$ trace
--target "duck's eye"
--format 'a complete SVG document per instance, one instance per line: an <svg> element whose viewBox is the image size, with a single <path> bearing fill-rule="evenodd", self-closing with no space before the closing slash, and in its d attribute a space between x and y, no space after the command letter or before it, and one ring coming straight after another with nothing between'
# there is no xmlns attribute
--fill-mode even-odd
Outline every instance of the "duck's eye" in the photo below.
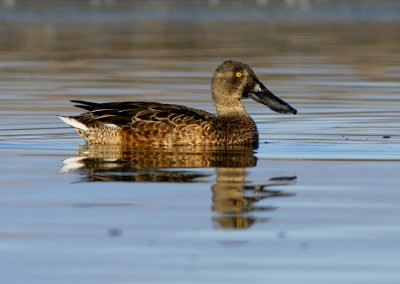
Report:
<svg viewBox="0 0 400 284"><path fill-rule="evenodd" d="M238 78L242 77L242 73L240 72L238 72L234 75Z"/></svg>

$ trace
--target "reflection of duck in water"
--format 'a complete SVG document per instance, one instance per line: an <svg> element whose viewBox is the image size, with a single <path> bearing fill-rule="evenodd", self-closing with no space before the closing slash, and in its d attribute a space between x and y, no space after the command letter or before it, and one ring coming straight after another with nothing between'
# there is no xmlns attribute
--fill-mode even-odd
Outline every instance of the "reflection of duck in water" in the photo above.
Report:
<svg viewBox="0 0 400 284"><path fill-rule="evenodd" d="M246 146L225 145L223 146L201 145L171 146L141 146L140 149L132 146L122 145L84 145L79 152L77 157L71 158L64 161L64 165L60 172L72 170L83 175L83 181L143 181L188 182L200 177L205 177L211 175L198 170L202 168L227 167L241 168L252 167L256 165L256 158L253 154L253 149L252 145Z"/></svg>
<svg viewBox="0 0 400 284"><path fill-rule="evenodd" d="M213 218L215 228L247 228L256 223L268 221L264 218L257 218L253 216L252 212L269 211L276 209L270 206L258 206L257 202L265 198L282 197L292 196L294 194L285 193L279 190L271 190L267 187L280 186L291 184L296 177L286 177L272 178L262 185L247 185L245 179L249 172L242 168L216 168L217 174L216 183L211 188L213 195L212 199L213 203L212 210L220 213Z"/></svg>
<svg viewBox="0 0 400 284"><path fill-rule="evenodd" d="M117 144L140 145L186 145L190 144L205 145L218 145L231 144L238 145L249 144L258 145L258 132L254 122L245 110L241 100L250 98L269 107L276 112L297 114L297 111L288 104L274 95L261 83L248 65L239 62L227 61L219 66L213 75L211 89L214 103L217 111L216 115L200 110L179 105L165 104L150 102L131 102L97 103L75 100L79 107L89 111L78 116L66 117L60 116L61 120L72 126L89 144Z"/></svg>
<svg viewBox="0 0 400 284"><path fill-rule="evenodd" d="M265 184L258 186L248 184L245 180L248 174L245 168L256 167L256 159L251 146L185 146L155 147L143 147L139 150L115 145L84 145L81 150L79 156L65 160L61 172L73 171L83 176L83 181L119 181L142 182L195 182L213 175L204 168L216 168L216 183L211 187L212 193L212 210L218 213L213 219L215 228L246 228L257 222L265 221L266 219L254 217L254 213L276 209L268 206L257 206L257 202L265 198L291 196L278 190L268 190L267 187L272 186L290 184L294 177L280 179L269 179Z"/></svg>

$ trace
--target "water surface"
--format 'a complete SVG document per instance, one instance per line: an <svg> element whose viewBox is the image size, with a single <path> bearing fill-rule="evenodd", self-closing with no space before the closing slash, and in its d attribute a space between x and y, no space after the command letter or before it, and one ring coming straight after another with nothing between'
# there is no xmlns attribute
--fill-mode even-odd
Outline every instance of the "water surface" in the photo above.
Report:
<svg viewBox="0 0 400 284"><path fill-rule="evenodd" d="M120 17L104 12L85 21L85 12L76 18L67 15L44 18L14 12L14 16L2 17L0 28L0 148L2 160L0 168L1 185L0 218L0 269L3 281L10 283L41 282L71 283L128 282L213 282L338 283L398 283L400 279L399 245L400 123L400 24L394 19L371 18L289 19L283 17L250 19L243 13L232 20L228 17L134 17L130 14ZM211 76L216 66L226 59L234 59L250 63L260 79L277 95L299 110L296 116L279 115L252 101L245 102L246 108L257 124L260 134L260 146L256 149L99 149L87 147L74 131L57 119L56 115L77 114L69 99L103 101L145 100L181 104L214 112L209 89Z"/></svg>

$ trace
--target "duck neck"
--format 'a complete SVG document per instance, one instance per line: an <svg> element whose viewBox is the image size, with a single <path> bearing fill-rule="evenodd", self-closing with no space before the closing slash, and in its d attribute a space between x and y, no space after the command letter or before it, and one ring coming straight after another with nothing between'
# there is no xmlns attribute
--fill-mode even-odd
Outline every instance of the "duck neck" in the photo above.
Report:
<svg viewBox="0 0 400 284"><path fill-rule="evenodd" d="M242 119L249 118L249 116L245 110L244 106L240 100L236 99L224 99L226 100L219 99L215 99L215 97L214 96L214 101L216 108L218 117L227 117L238 118Z"/></svg>
<svg viewBox="0 0 400 284"><path fill-rule="evenodd" d="M229 103L225 104L216 104L217 116L220 117L228 117L244 119L249 118L249 116L245 110L243 104L239 101L237 101L236 104Z"/></svg>
<svg viewBox="0 0 400 284"><path fill-rule="evenodd" d="M241 95L231 90L230 86L214 83L218 80L215 78L213 78L211 89L213 100L216 107L217 112L217 116L221 118L223 117L243 119L250 118L245 109L240 99Z"/></svg>

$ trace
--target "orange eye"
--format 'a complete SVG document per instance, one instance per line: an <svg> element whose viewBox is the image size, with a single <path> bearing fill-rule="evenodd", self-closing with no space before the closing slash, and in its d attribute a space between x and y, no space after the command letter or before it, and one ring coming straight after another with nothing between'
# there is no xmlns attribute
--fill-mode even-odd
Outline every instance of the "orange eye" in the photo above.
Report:
<svg viewBox="0 0 400 284"><path fill-rule="evenodd" d="M242 77L242 73L240 72L238 72L235 74L237 78L238 78Z"/></svg>

